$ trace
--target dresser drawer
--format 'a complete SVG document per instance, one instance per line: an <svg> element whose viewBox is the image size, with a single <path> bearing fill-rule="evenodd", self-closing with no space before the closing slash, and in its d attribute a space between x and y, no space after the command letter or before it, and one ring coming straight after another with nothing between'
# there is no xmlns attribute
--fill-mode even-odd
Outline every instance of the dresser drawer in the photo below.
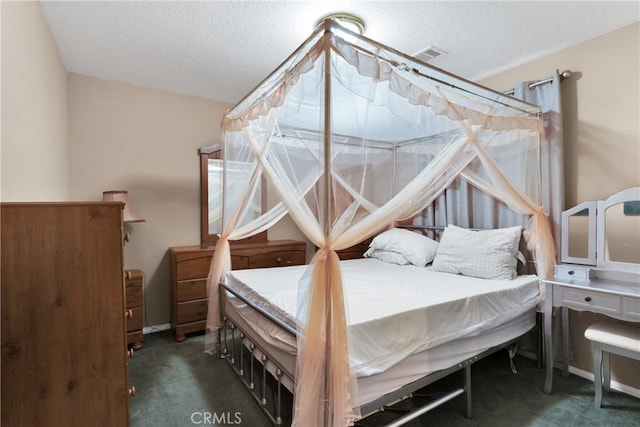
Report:
<svg viewBox="0 0 640 427"><path fill-rule="evenodd" d="M206 278L208 275L211 264L212 255L208 255L187 259L176 262L176 280L186 280Z"/></svg>
<svg viewBox="0 0 640 427"><path fill-rule="evenodd" d="M142 286L126 286L126 308L142 307Z"/></svg>
<svg viewBox="0 0 640 427"><path fill-rule="evenodd" d="M584 289L568 288L562 288L562 304L568 307L583 310L593 310L605 313L621 313L621 298L616 295L601 293Z"/></svg>
<svg viewBox="0 0 640 427"><path fill-rule="evenodd" d="M627 297L623 297L622 302L623 309L622 307L624 317L629 320L634 321L640 321L640 299L636 298Z"/></svg>
<svg viewBox="0 0 640 427"><path fill-rule="evenodd" d="M202 320L206 320L207 316L208 308L208 302L207 298L202 300L198 300L186 302L179 303L177 304L176 313L177 323L184 323L197 321Z"/></svg>
<svg viewBox="0 0 640 427"><path fill-rule="evenodd" d="M212 260L212 256L206 256L202 257L183 260L176 263L176 280L184 280L199 279L208 277L209 272ZM231 257L232 269L236 270L249 268L249 260L245 257L232 255Z"/></svg>
<svg viewBox="0 0 640 427"><path fill-rule="evenodd" d="M199 299L207 299L207 281L205 278L200 280L195 280L179 282L177 283L176 294L176 298L177 302L182 302Z"/></svg>
<svg viewBox="0 0 640 427"><path fill-rule="evenodd" d="M591 268L586 266L572 265L562 264L555 266L555 276L561 278L566 278L571 279L588 281L594 278L594 270Z"/></svg>
<svg viewBox="0 0 640 427"><path fill-rule="evenodd" d="M142 329L143 322L142 313L142 307L135 308L129 309L133 315L129 318L127 318L127 332L135 331Z"/></svg>
<svg viewBox="0 0 640 427"><path fill-rule="evenodd" d="M263 268L283 266L300 265L305 264L305 253L300 251L274 251L272 252L268 252L252 255L248 258L249 268Z"/></svg>
<svg viewBox="0 0 640 427"><path fill-rule="evenodd" d="M248 269L249 267L249 259L247 256L243 256L235 255L232 254L231 258L232 268L234 270L244 269Z"/></svg>

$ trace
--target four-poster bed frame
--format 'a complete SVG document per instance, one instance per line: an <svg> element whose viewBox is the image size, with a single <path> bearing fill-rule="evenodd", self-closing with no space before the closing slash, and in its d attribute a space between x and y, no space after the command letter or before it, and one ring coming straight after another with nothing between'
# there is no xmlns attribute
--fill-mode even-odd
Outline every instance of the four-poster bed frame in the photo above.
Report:
<svg viewBox="0 0 640 427"><path fill-rule="evenodd" d="M269 322L287 332L294 340L298 334L295 328L226 283L220 283L220 309L224 326L219 330L220 358L225 359L263 411L274 425L283 425L289 418L283 401L284 387L290 392L296 376L278 360L277 350L251 332L251 324L234 313L232 306L228 305L229 298L237 298ZM538 316L536 316L536 324L524 333L499 344L478 352L445 368L427 374L416 380L412 381L393 391L382 395L360 407L362 419L380 411L395 412L391 405L410 397L417 391L461 370L463 374L462 385L412 410L402 410L403 414L385 426L400 426L457 397L463 395L465 403L465 417L471 419L472 414L471 366L476 362L500 350L509 348L525 336L535 331L538 333L538 343L541 339ZM432 226L417 226L405 225L401 228L441 232L444 227ZM268 377L276 380L268 386Z"/></svg>
<svg viewBox="0 0 640 427"><path fill-rule="evenodd" d="M344 40L332 33L340 27L328 20L268 78L224 116L222 127L225 133L225 160L246 167L245 187L224 187L242 195L237 206L223 208L223 228L209 275L209 337L217 336L219 353L233 364L249 390L255 390L253 363L254 355L262 365L260 393L253 395L263 408L268 404L266 384L267 370L276 378L278 398L271 419L276 424L282 423L280 399L282 383L288 383L296 397L296 424L347 424L354 418L348 384L349 368L342 275L336 252L372 235L391 222L412 217L426 207L458 176L519 212L531 216L527 239L543 278L552 266L553 246L549 225L543 210L508 179L492 157L506 146L519 147L529 163L543 129L539 108L420 63L392 49L344 30ZM230 267L229 241L244 238L263 231L287 213L319 249L309 269L313 273L304 285L310 296L303 309L316 314L300 314L306 333L300 334L263 308L240 295L222 281ZM449 374L462 369L465 374L464 386L398 422L405 422L439 404L465 393L467 404L467 416L471 416L470 365L478 359L507 346L534 327L527 322L527 331L521 323L518 334L451 365L360 405L361 414L367 414ZM264 344L253 338L251 328L239 323L227 306L228 292L297 341L295 355L296 369L286 369ZM246 221L243 217L254 193L254 185L264 175L282 201L258 219ZM301 128L319 138L286 139L280 131ZM353 148L341 143L339 135L352 135L360 145ZM392 179L376 180L376 175L367 171L381 164L378 174L392 173ZM244 378L245 348L250 354L249 380ZM469 167L474 159L488 176L482 177ZM400 158L420 160L406 167L399 167ZM351 108L352 115L334 111L340 104ZM402 144L424 139L428 145ZM377 140L387 144L391 150L379 147ZM295 378L293 370L306 379Z"/></svg>

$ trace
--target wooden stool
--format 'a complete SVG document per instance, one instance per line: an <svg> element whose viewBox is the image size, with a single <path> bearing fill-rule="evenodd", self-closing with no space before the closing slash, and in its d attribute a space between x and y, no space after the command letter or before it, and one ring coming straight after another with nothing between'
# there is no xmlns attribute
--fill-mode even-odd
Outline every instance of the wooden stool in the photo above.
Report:
<svg viewBox="0 0 640 427"><path fill-rule="evenodd" d="M584 336L593 342L593 363L595 387L595 406L599 408L602 402L602 394L603 382L605 391L609 393L610 385L610 377L609 354L612 353L638 360L640 360L640 326L637 324L607 321L594 323L585 330Z"/></svg>

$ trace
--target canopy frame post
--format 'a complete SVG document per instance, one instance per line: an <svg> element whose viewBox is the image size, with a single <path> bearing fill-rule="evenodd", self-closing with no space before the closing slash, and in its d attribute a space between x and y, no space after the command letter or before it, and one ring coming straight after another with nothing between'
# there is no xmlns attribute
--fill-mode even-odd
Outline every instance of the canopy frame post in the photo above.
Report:
<svg viewBox="0 0 640 427"><path fill-rule="evenodd" d="M325 176L324 183L324 210L325 222L324 226L325 242L325 247L330 244L331 226L332 222L331 213L332 212L331 205L331 136L331 44L326 42L324 56L324 76L325 80L324 89L324 172ZM330 391L328 388L331 365L327 363L330 358L331 346L331 341L328 336L331 332L331 314L332 310L331 303L331 294L325 286L325 310L326 320L325 339L324 412L324 425L328 427L331 425L329 421L330 413L329 407ZM325 265L326 270L325 277L327 280L330 278L331 268L328 256ZM327 30L324 37L332 37L331 31Z"/></svg>

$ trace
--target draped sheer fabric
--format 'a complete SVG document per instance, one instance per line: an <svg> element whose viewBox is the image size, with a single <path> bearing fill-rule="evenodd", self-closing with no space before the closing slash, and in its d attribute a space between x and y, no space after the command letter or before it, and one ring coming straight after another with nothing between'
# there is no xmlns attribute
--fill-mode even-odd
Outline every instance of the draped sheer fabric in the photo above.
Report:
<svg viewBox="0 0 640 427"><path fill-rule="evenodd" d="M529 157L534 161L525 164L511 161L515 154L490 152L494 161L516 187L545 209L549 216L555 240L555 246L559 247L561 213L564 209L564 193L561 83L559 72L555 69L548 84L540 84L530 87L532 80L515 84L514 97L539 105L542 111L545 131L538 152L539 160L534 156ZM489 179L481 170L476 170L480 162L475 161L424 213L420 220L421 224L441 226L451 223L466 227L485 228L507 227L527 224L527 217L509 208L506 204L480 184L478 179ZM540 183L531 178L536 174L539 178ZM509 149L520 149L518 146Z"/></svg>
<svg viewBox="0 0 640 427"><path fill-rule="evenodd" d="M225 115L222 124L224 135L224 162L245 163L245 188L233 187L242 197L223 197L223 228L210 269L207 351L214 352L220 321L218 285L231 267L229 241L247 237L265 230L287 214L318 249L300 283L297 317L298 345L294 409L294 426L349 425L360 414L352 404L357 392L349 364L349 321L337 251L356 244L397 221L410 218L421 212L464 171L486 190L518 212L531 217L526 237L535 254L540 276L548 276L553 265L554 248L546 215L533 199L502 172L494 157L512 153L507 162L528 165L537 161L537 149L543 129L537 107L475 85L428 66L363 37L342 30L329 20L247 97ZM266 177L269 190L279 202L258 219L251 219L249 206L262 177Z"/></svg>

